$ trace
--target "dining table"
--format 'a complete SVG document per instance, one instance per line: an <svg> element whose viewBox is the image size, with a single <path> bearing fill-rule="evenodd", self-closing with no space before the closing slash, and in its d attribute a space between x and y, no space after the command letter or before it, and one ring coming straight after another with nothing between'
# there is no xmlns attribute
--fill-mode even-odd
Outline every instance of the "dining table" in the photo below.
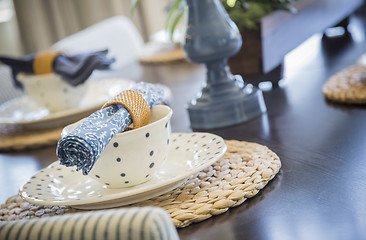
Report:
<svg viewBox="0 0 366 240"><path fill-rule="evenodd" d="M173 110L171 121L172 132L208 132L218 135L227 140L235 140L259 143L266 146L280 157L282 166L277 175L260 191L253 197L221 214L178 230L179 238L188 240L211 239L246 239L257 240L280 239L366 239L366 109L365 105L345 104L328 101L322 93L322 87L331 76L348 67L357 64L358 59L366 52L366 14L363 12L351 17L347 32L341 36L326 37L323 33L315 34L285 56L283 77L277 85L272 85L270 81L260 84L266 105L267 111L259 116L243 123L216 129L191 129L186 105L196 97L206 80L206 69L204 65L191 63L187 60L161 64L142 64L135 62L118 70L118 76L130 78L135 81L142 81L163 84L171 90L169 104ZM30 150L16 151L4 151L0 153L0 202L4 203L7 198L17 194L20 187L36 172L57 160L55 143L54 145ZM251 84L243 77L245 84ZM129 74L133 71L140 74Z"/></svg>

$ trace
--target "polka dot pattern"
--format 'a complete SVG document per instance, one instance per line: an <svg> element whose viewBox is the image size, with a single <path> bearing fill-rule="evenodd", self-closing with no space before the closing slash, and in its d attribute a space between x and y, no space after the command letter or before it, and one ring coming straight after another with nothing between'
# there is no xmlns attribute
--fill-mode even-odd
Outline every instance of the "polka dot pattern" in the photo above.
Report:
<svg viewBox="0 0 366 240"><path fill-rule="evenodd" d="M171 148L178 152L184 151L185 152L192 152L196 155L194 156L203 160L203 161L210 160L214 159L216 155L222 154L222 151L217 151L224 148L225 144L222 139L215 137L209 137L210 135L203 133L195 133L191 134L189 138L183 138L181 133L176 137L171 139L172 143ZM182 153L176 153L179 154L184 154Z"/></svg>
<svg viewBox="0 0 366 240"><path fill-rule="evenodd" d="M88 193L98 194L99 196L103 196L100 191L96 191L86 186L91 183L91 179L81 175L81 173L75 171L75 169L73 168L62 166L55 162L45 169L40 171L22 186L21 191L22 196L33 199L33 201L41 202L46 201L52 201L54 205L63 205L62 203L65 201L79 201L83 198L82 194L78 191L73 192L69 190L64 192L62 190L64 187L65 181L73 181L71 180L80 174L82 177L77 185L81 184ZM100 176L96 175L94 176L100 179ZM72 187L74 183L69 185Z"/></svg>
<svg viewBox="0 0 366 240"><path fill-rule="evenodd" d="M80 84L77 86L72 86L61 78L60 76L52 74L46 75L30 76L23 80L27 84L23 84L26 91L38 104L44 107L48 108L49 111L53 113L65 110L74 108L78 106L80 101L84 98L87 88L85 84ZM47 91L47 89L52 89L52 91Z"/></svg>
<svg viewBox="0 0 366 240"><path fill-rule="evenodd" d="M165 106L152 106L152 124L143 128L131 129L121 134L116 134L107 146L92 168L89 173L90 177L104 184L109 183L109 189L116 188L130 187L150 180L166 159L166 155L169 149L170 141L170 130L169 125L166 125L170 118L171 114L171 110ZM154 164L154 168L149 168L152 161ZM121 173L125 174L122 179ZM101 176L97 179L95 175ZM139 169L137 172L136 167Z"/></svg>
<svg viewBox="0 0 366 240"><path fill-rule="evenodd" d="M139 192L140 186L151 190L156 186L159 190L162 182L168 185L177 180L176 176L180 176L180 181L209 166L221 156L226 150L226 146L222 139L216 137L216 135L205 133L187 133L183 134L172 134L170 140L170 147L167 164L162 165L162 172L153 172L157 167L155 156L156 149L145 152L149 160L145 165L141 165L142 177L148 181L137 186L129 187L131 183L131 175L127 172L123 171L124 160L120 162L116 162L117 156L111 159L111 163L121 166L117 175L120 180L121 184L127 186L126 190L120 189L108 188L112 183L107 179L105 179L97 173L93 173L93 176L85 176L71 167L66 167L55 163L37 173L28 180L22 187L20 191L21 196L33 203L47 205L63 205L80 206L86 204L91 204L118 198L129 197L135 192ZM99 182L89 177L99 178ZM141 136L146 139L145 132ZM152 156L150 156L150 151L154 151ZM182 161L191 161L188 163L182 163ZM163 139L166 144L169 141ZM120 149L123 146L119 145Z"/></svg>

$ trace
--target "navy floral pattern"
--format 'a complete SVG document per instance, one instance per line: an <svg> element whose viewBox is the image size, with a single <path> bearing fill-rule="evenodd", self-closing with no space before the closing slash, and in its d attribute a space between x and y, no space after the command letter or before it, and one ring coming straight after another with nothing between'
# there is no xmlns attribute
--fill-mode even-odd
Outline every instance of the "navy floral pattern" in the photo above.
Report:
<svg viewBox="0 0 366 240"><path fill-rule="evenodd" d="M84 175L88 174L96 162L107 145L111 140L115 134L124 131L132 122L131 116L125 108L121 105L112 105L108 107L97 111L92 114L83 121L66 136L61 139L58 143L56 152L61 164L67 166L77 166L77 170L81 170ZM142 94L149 106L161 104L163 96L163 89L158 86L149 83L141 82L135 85L132 89Z"/></svg>

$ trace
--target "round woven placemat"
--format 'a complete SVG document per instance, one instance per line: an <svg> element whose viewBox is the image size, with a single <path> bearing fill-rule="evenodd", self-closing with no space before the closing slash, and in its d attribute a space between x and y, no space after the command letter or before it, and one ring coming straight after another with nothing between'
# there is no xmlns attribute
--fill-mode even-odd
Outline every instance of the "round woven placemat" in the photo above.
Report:
<svg viewBox="0 0 366 240"><path fill-rule="evenodd" d="M181 45L173 44L150 44L144 49L143 53L139 57L139 62L143 64L165 64L169 63L186 61L185 58L184 53L180 46Z"/></svg>
<svg viewBox="0 0 366 240"><path fill-rule="evenodd" d="M194 222L200 222L213 216L226 212L230 207L234 207L240 205L247 199L256 195L278 172L281 166L280 158L265 146L259 144L233 140L226 140L228 150L221 159L211 166L191 177L186 183L174 190L155 198L131 205L129 206L156 206L161 207L169 213L176 227L185 227ZM18 196L13 196L6 201L6 203L1 205L0 212L0 220L5 221L62 214L82 211L63 206L59 207L55 206L38 206L25 202Z"/></svg>
<svg viewBox="0 0 366 240"><path fill-rule="evenodd" d="M62 128L49 129L39 130L27 130L20 128L22 127L6 125L0 127L0 151L16 151L32 149L51 145L56 144L59 139L61 138L61 134Z"/></svg>
<svg viewBox="0 0 366 240"><path fill-rule="evenodd" d="M332 101L336 102L352 104L366 104L366 66L358 66L351 66L332 76L328 80L323 86L322 91L326 98Z"/></svg>

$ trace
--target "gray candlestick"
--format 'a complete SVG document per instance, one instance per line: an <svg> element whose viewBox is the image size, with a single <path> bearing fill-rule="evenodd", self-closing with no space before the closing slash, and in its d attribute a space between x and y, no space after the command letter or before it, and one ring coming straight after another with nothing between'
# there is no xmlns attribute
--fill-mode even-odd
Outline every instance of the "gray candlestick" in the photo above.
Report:
<svg viewBox="0 0 366 240"><path fill-rule="evenodd" d="M236 26L230 18L219 0L186 0L188 7L188 22L185 39L183 43L183 49L187 57L193 62L206 64L207 70L207 75L206 84L201 91L198 98L191 101L187 107L192 129L213 129L232 125L247 121L262 114L266 109L262 93L259 89L249 84L245 84L240 76L233 76L227 64L228 58L238 52L241 46L242 42L241 36Z"/></svg>

